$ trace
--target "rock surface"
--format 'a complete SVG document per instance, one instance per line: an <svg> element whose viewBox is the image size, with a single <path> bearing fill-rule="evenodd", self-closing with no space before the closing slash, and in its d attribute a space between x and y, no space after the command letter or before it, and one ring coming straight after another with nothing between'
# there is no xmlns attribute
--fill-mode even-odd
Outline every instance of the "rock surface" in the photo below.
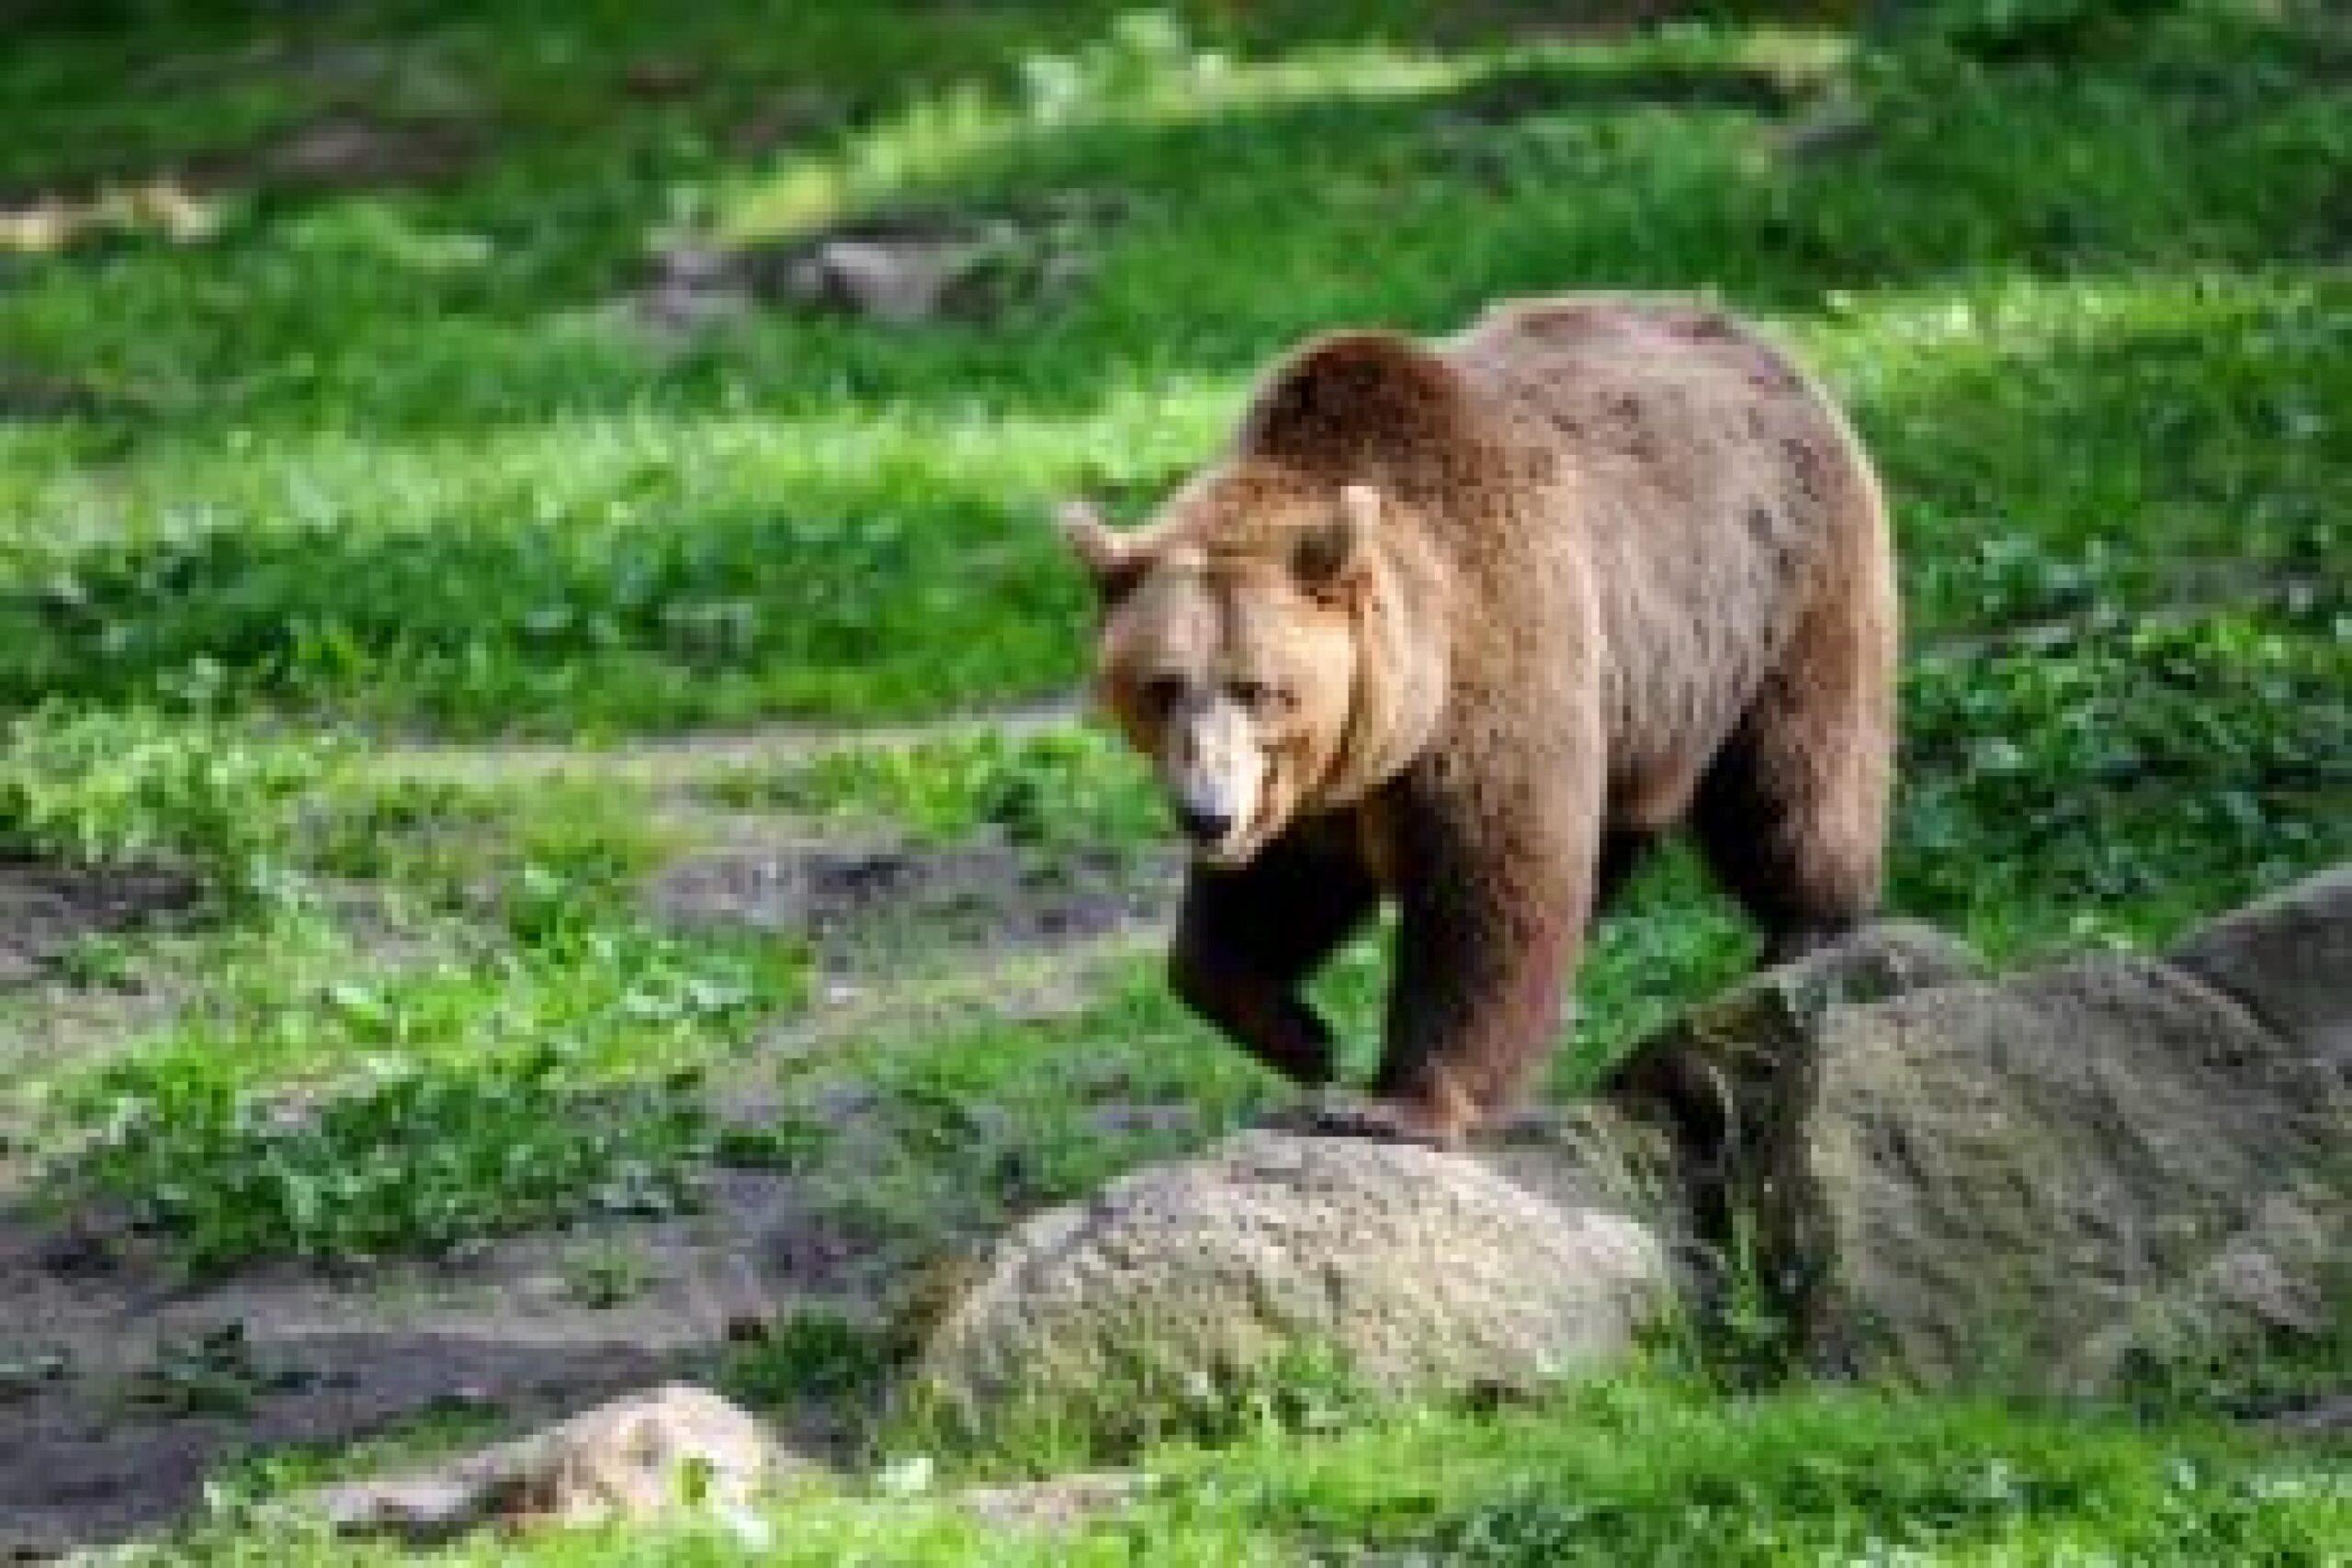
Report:
<svg viewBox="0 0 2352 1568"><path fill-rule="evenodd" d="M2174 948L2171 962L2240 1002L2267 1026L2305 1047L2352 1083L2352 863L2326 871L2208 924Z"/></svg>
<svg viewBox="0 0 2352 1568"><path fill-rule="evenodd" d="M733 249L686 243L659 253L637 303L647 320L676 330L703 327L767 304L806 314L838 315L898 327L915 327L944 320L987 322L1016 306L1060 299L1087 276L1095 231L1116 216L1121 202L1068 192L1016 211L913 210L871 214L809 235Z"/></svg>
<svg viewBox="0 0 2352 1568"><path fill-rule="evenodd" d="M1240 1386L1298 1349L1335 1353L1351 1377L1386 1391L1525 1387L1621 1355L1673 1296L1667 1248L1647 1228L1619 1208L1557 1205L1471 1158L1406 1145L1262 1132L1243 1134L1201 1157L1134 1173L1089 1201L1038 1214L1002 1243L980 1280L935 1329L922 1370L929 1388L970 1417L1035 1400L1117 1421L1164 1399L1180 1401Z"/></svg>
<svg viewBox="0 0 2352 1568"><path fill-rule="evenodd" d="M484 1522L539 1520L571 1523L650 1517L685 1506L739 1513L790 1474L809 1468L780 1448L759 1420L718 1395L691 1385L672 1384L608 1403L537 1433L474 1452L435 1471L326 1487L311 1495L311 1506L334 1527L348 1533L381 1533L420 1541L443 1540Z"/></svg>
<svg viewBox="0 0 2352 1568"><path fill-rule="evenodd" d="M832 237L810 245L777 267L781 295L806 310L848 314L888 324L908 325L927 322L949 312L960 295L973 289L1006 242L993 235L877 235Z"/></svg>
<svg viewBox="0 0 2352 1568"><path fill-rule="evenodd" d="M1963 983L1982 973L1976 957L1954 938L1916 922L1890 921L1868 926L1795 962L1758 974L1717 998L1691 1009L1668 1029L1631 1052L1602 1090L1602 1101L1636 1123L1654 1127L1679 1148L1678 1187L1689 1207L1690 1223L1703 1239L1720 1247L1727 1239L1734 1212L1753 1210L1767 1198L1772 1183L1775 1146L1789 1121L1805 1113L1796 1100L1804 1083L1790 1067L1807 1055L1826 1014L1832 1007L1876 1002L1926 988Z"/></svg>
<svg viewBox="0 0 2352 1568"><path fill-rule="evenodd" d="M2352 1314L2352 1088L2343 1077L2352 933L2352 873L2339 870L2212 923L2162 959L2110 954L1990 978L1963 947L1927 927L1892 921L1734 988L1636 1051L1593 1103L1563 1112L1540 1134L1460 1155L1366 1141L1252 1132L1191 1161L1135 1172L1093 1199L1035 1217L1003 1243L933 1331L923 1371L933 1388L976 1416L1037 1397L1082 1418L1132 1419L1139 1409L1246 1384L1250 1372L1302 1348L1334 1351L1355 1378L1395 1391L1524 1386L1621 1356L1679 1289L1704 1313L1726 1286L1760 1285L1786 1318L1793 1358L1828 1374L2061 1393L2111 1391L2139 1378L2342 1330ZM1733 1280L1730 1257L1759 1277Z"/></svg>
<svg viewBox="0 0 2352 1568"><path fill-rule="evenodd" d="M2143 1362L2319 1329L2340 1283L2327 1280L2328 1252L2352 1232L2352 1105L2308 1055L2205 987L2155 962L2097 957L2005 983L1939 989L1825 1015L1799 1117L1775 1162L1796 1209L1785 1264L1807 1278L1804 1325L1812 1358L1830 1369L2070 1391L2110 1388Z"/></svg>
<svg viewBox="0 0 2352 1568"><path fill-rule="evenodd" d="M2182 964L2107 955L1997 979L1973 980L1905 934L1909 974L1893 974L1885 928L1804 966L1759 976L1639 1051L1611 1090L1630 1113L1668 1128L1682 1145L1700 1235L1723 1244L1736 1219L1747 1222L1770 1289L1791 1317L1801 1357L1822 1371L2056 1392L2102 1391L2163 1368L2328 1330L2352 1311L2352 1100L2321 1054L2337 999L2326 976L2347 931L2327 878L2210 926L2181 947ZM1918 983L1870 1000L1871 976ZM2234 976L2229 995L2201 976Z"/></svg>

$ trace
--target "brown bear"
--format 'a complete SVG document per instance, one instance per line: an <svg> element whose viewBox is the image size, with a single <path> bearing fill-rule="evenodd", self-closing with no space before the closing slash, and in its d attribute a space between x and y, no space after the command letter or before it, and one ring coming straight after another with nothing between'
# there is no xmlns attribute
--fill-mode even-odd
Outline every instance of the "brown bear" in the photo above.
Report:
<svg viewBox="0 0 2352 1568"><path fill-rule="evenodd" d="M1130 741L1153 762L1194 850L1170 964L1179 994L1276 1069L1313 1086L1333 1073L1332 1032L1300 995L1302 981L1389 897L1398 908L1395 964L1374 1098L1323 1113L1325 1127L1447 1144L1510 1107L1559 1031L1565 987L1589 921L1657 834L1687 820L1713 871L1763 928L1774 959L1800 951L1867 916L1878 897L1894 741L1897 609L1888 525L1871 467L1838 408L1777 348L1713 308L1666 299L1574 296L1510 302L1431 345L1385 332L1340 332L1307 344L1263 380L1228 447L1139 530L1116 532L1079 504L1062 521L1102 602L1096 687Z"/></svg>

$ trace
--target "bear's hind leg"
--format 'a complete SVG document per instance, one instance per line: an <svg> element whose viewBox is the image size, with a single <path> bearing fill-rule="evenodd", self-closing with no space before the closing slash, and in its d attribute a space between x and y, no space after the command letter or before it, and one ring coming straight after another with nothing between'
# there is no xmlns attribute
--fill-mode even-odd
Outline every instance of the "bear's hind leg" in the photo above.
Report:
<svg viewBox="0 0 2352 1568"><path fill-rule="evenodd" d="M1894 657L1891 619L1867 596L1826 602L1810 615L1780 670L1768 680L1735 736L1711 765L1692 807L1692 828L1713 871L1765 931L1765 963L1782 963L1838 936L1874 913L1879 899L1893 764Z"/></svg>
<svg viewBox="0 0 2352 1568"><path fill-rule="evenodd" d="M1297 992L1304 980L1372 915L1379 891L1366 869L1348 857L1280 840L1261 852L1250 864L1229 871L1196 866L1190 872L1170 963L1171 985L1186 1003L1277 1071L1304 1085L1323 1086L1334 1072L1334 1041L1329 1025Z"/></svg>
<svg viewBox="0 0 2352 1568"><path fill-rule="evenodd" d="M1611 912L1627 882L1639 870L1657 842L1657 835L1648 829L1613 829L1604 832L1592 903L1595 917Z"/></svg>

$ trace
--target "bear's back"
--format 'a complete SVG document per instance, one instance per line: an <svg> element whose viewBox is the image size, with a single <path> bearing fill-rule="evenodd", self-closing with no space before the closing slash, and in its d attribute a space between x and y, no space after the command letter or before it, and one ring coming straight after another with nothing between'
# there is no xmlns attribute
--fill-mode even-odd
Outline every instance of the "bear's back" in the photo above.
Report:
<svg viewBox="0 0 2352 1568"><path fill-rule="evenodd" d="M1490 310L1439 350L1493 412L1510 420L1543 422L1547 436L1578 446L1635 452L1659 446L1671 434L1716 434L1736 439L1773 435L1775 424L1812 425L1828 415L1826 400L1780 350L1742 323L1707 306L1669 297L1595 295L1550 297L1514 301Z"/></svg>
<svg viewBox="0 0 2352 1568"><path fill-rule="evenodd" d="M1788 357L1742 324L1705 306L1673 299L1591 295L1517 301L1496 308L1438 349L1469 390L1481 420L1562 479L1554 502L1518 510L1506 524L1483 525L1458 553L1492 603L1549 592L1547 564L1570 556L1585 570L1610 655L1610 731L1630 765L1660 764L1709 753L1787 644L1827 563L1884 549L1875 481L1840 412Z"/></svg>
<svg viewBox="0 0 2352 1568"><path fill-rule="evenodd" d="M1543 298L1498 305L1438 350L1468 390L1481 423L1520 451L1541 451L1578 482L1580 520L1604 547L1613 531L1632 551L1759 553L1785 568L1796 565L1845 526L1875 514L1875 489L1858 445L1829 398L1777 347L1739 321L1705 305L1667 297L1597 295Z"/></svg>

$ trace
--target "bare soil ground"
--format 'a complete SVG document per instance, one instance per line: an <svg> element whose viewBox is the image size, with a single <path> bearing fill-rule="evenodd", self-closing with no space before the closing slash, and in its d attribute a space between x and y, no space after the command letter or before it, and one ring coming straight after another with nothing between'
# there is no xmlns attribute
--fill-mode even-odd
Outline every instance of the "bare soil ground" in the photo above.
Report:
<svg viewBox="0 0 2352 1568"><path fill-rule="evenodd" d="M704 1363L737 1334L814 1300L856 1307L874 1289L852 1238L829 1230L785 1175L722 1170L701 1213L657 1222L614 1222L494 1243L457 1260L392 1263L335 1275L292 1264L252 1269L203 1287L187 1287L136 1237L82 1217L71 1224L20 1209L0 1215L0 1298L11 1305L0 1349L0 1556L45 1551L121 1535L178 1517L198 1502L204 1479L241 1453L297 1444L349 1443L452 1408L525 1425ZM627 1258L637 1293L607 1305L582 1298L582 1258Z"/></svg>
<svg viewBox="0 0 2352 1568"><path fill-rule="evenodd" d="M148 921L186 912L196 901L199 887L191 877L166 870L86 870L38 863L0 861L0 989L35 980L48 964L88 936L122 931Z"/></svg>
<svg viewBox="0 0 2352 1568"><path fill-rule="evenodd" d="M896 845L786 842L742 843L688 854L663 870L651 883L648 901L661 918L684 925L733 925L804 934L831 971L859 971L911 947L1017 950L1106 935L1166 909L1172 872L1163 860L1137 860L1113 850L1051 856L998 844L925 852Z"/></svg>
<svg viewBox="0 0 2352 1568"><path fill-rule="evenodd" d="M489 778L506 780L568 774L625 779L673 789L728 766L775 765L839 749L915 743L985 732L1016 737L1066 724L1080 711L1080 699L1074 694L1023 705L992 707L953 717L912 723L842 725L786 723L640 739L607 747L526 742L423 743L390 748L377 754L373 766L391 775L460 781Z"/></svg>
<svg viewBox="0 0 2352 1568"><path fill-rule="evenodd" d="M0 1557L41 1555L153 1529L197 1506L206 1480L242 1455L298 1446L347 1445L456 1410L499 1427L535 1425L668 1375L706 1375L730 1343L813 1304L870 1321L889 1309L930 1258L906 1239L864 1235L825 1204L804 1173L717 1169L697 1213L663 1220L601 1220L481 1246L458 1258L339 1269L270 1263L196 1285L179 1278L157 1247L114 1213L56 1211L33 1198L29 1173L0 1164ZM756 1127L768 1066L911 1017L969 1017L976 1008L1034 1017L1082 1004L1082 970L1148 936L1165 913L1173 866L1158 858L1103 853L1056 855L988 843L944 849L797 839L775 820L730 813L724 829L650 878L646 906L661 920L799 934L812 945L823 980L815 1005L764 1034L753 1059L728 1065L717 1089L726 1119ZM29 978L74 939L183 908L188 886L163 876L77 877L48 867L0 867L0 950ZM93 1009L93 1029L120 1023L124 1002L51 981L44 988L44 1019ZM840 1438L841 1410L811 1404L797 1416L800 1439L819 1450ZM841 1106L831 1161L855 1163L870 1106ZM628 1280L623 1300L600 1300L582 1279L618 1259Z"/></svg>

